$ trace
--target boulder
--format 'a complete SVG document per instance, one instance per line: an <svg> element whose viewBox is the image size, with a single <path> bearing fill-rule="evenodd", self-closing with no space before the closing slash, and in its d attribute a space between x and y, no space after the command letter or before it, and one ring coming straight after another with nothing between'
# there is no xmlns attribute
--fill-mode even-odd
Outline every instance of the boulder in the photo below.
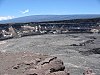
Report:
<svg viewBox="0 0 100 75"><path fill-rule="evenodd" d="M82 74L85 75L95 75L95 74L92 69L89 69L85 70L86 71Z"/></svg>
<svg viewBox="0 0 100 75"><path fill-rule="evenodd" d="M46 58L45 60L40 62L40 63L37 64L35 69L32 69L28 70L27 75L44 75L55 72L58 72L60 73L58 74L65 75L67 74L64 74L65 67L62 61L56 57L49 57L51 58ZM58 71L62 71L60 72ZM61 74L61 73L62 73L63 74Z"/></svg>
<svg viewBox="0 0 100 75"><path fill-rule="evenodd" d="M55 72L47 74L45 75L69 75L67 72L63 71L58 71L56 72Z"/></svg>

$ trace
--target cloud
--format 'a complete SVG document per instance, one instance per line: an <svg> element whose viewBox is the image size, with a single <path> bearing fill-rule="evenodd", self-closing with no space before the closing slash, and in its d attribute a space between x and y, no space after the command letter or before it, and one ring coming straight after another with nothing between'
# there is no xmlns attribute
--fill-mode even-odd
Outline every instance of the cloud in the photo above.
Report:
<svg viewBox="0 0 100 75"><path fill-rule="evenodd" d="M21 11L22 14L28 13L29 11L29 9L24 10L26 11Z"/></svg>
<svg viewBox="0 0 100 75"><path fill-rule="evenodd" d="M6 20L16 18L13 16L0 16L0 22L2 20Z"/></svg>

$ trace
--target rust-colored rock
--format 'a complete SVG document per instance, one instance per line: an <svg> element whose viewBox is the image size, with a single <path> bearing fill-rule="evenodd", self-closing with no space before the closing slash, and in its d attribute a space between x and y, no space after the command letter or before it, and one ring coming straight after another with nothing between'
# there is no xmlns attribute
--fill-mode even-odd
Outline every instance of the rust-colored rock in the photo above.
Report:
<svg viewBox="0 0 100 75"><path fill-rule="evenodd" d="M55 72L47 74L45 75L68 75L68 73L64 71L58 71L56 72Z"/></svg>
<svg viewBox="0 0 100 75"><path fill-rule="evenodd" d="M86 71L82 74L85 75L95 75L95 73L93 73L93 70L88 68L89 69L85 70Z"/></svg>
<svg viewBox="0 0 100 75"><path fill-rule="evenodd" d="M61 73L65 73L64 72L65 66L64 66L62 61L59 59L56 58L58 57L50 57L48 58L47 58L44 60L37 64L35 69L32 69L28 70L27 75L37 75L35 74L40 75L45 75L50 73L62 71ZM64 74L62 74L62 75L63 75Z"/></svg>
<svg viewBox="0 0 100 75"><path fill-rule="evenodd" d="M40 54L35 54L28 52L11 53L10 53L9 52L7 53L1 53L1 57L3 58L0 58L0 59L4 61L1 61L1 64L5 64L6 65L1 65L2 69L0 72L1 73L0 75L8 74L11 75L50 75L48 74L52 75L54 74L58 75L56 74L61 75L66 75L66 72L64 71L65 69L65 67L62 60L58 59L57 57L44 55Z"/></svg>

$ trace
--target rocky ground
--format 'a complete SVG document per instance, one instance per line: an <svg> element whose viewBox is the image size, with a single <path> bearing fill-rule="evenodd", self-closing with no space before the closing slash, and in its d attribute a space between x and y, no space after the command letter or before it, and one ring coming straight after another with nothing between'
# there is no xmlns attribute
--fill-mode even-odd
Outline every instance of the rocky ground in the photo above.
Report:
<svg viewBox="0 0 100 75"><path fill-rule="evenodd" d="M36 54L40 53L46 57L42 58L43 59L47 57L47 55L52 56L54 56L63 61L65 66L66 70L69 69L71 74L72 75L82 75L82 74L84 71L84 69L91 68L97 74L95 75L100 75L100 34L89 34L83 33L85 34L52 34L54 35L50 34L42 35L30 36L19 38L12 39L1 41L0 42L0 52L1 50L0 59L0 66L3 66L1 67L0 68L0 75L8 75L3 72L5 71L10 72L9 70L13 67L10 67L16 65L20 63L19 60L21 60L22 54L19 53L23 52L27 52L27 51L32 53L33 55ZM11 74L12 75L21 75L16 73L20 73L20 70ZM10 59L15 59L17 60L12 60L10 61ZM16 54L16 52L18 53L20 54ZM7 65L12 64L9 66ZM24 60L23 57L22 59ZM9 64L6 63L8 63L9 61ZM24 66L26 67L25 64ZM29 55L31 55L30 53ZM13 63L14 62L16 63Z"/></svg>

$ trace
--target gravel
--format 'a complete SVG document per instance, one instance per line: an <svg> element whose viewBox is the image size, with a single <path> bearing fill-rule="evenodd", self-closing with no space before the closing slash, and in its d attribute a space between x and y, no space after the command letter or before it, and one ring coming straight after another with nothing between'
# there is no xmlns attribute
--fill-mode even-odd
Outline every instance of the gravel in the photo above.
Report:
<svg viewBox="0 0 100 75"><path fill-rule="evenodd" d="M19 38L11 39L3 41L0 41L0 51L3 52L18 52L29 51L35 53L47 54L52 56L56 56L62 60L63 60L65 65L67 69L70 69L71 75L82 75L82 74L84 71L84 69L88 68L88 67L92 69L93 69L93 71L97 74L95 75L100 75L100 55L98 54L93 54L95 53L89 54L89 53L87 54L89 55L83 54L87 52L84 52L95 48L99 48L100 46L100 35L96 34L87 34L83 33L85 34L52 34L48 35L50 34L42 35L30 36ZM93 43L87 43L83 46L78 46L81 43L83 43L89 40L92 40L90 39L94 40ZM72 44L76 44L77 46L71 46Z"/></svg>

